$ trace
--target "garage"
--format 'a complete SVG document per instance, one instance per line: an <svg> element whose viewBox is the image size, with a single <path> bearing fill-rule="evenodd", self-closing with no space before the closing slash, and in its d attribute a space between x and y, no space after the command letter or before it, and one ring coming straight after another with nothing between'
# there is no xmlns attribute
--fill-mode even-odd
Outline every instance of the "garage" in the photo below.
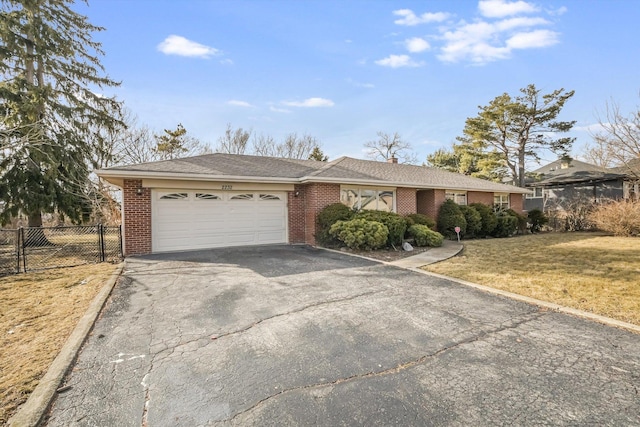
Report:
<svg viewBox="0 0 640 427"><path fill-rule="evenodd" d="M287 243L287 220L286 193L265 191L259 192L232 192L200 190L196 191L178 190L152 190L152 252L164 252L234 246Z"/></svg>

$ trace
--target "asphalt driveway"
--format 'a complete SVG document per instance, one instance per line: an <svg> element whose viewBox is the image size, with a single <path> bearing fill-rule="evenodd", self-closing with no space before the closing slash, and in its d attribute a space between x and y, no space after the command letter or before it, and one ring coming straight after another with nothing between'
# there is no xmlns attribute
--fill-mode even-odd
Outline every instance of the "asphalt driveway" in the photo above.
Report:
<svg viewBox="0 0 640 427"><path fill-rule="evenodd" d="M354 257L305 247L276 246L215 250L128 259L124 273L66 382L71 388L57 397L47 424L51 426L93 425L104 426L288 425L350 426L355 425L640 425L640 335L492 295L442 279Z"/></svg>

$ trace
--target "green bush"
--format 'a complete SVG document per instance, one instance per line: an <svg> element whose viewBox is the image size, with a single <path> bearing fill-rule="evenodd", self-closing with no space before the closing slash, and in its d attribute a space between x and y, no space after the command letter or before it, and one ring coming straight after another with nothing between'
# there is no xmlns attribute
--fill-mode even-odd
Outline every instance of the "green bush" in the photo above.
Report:
<svg viewBox="0 0 640 427"><path fill-rule="evenodd" d="M481 203L474 203L469 205L475 209L480 214L481 218L481 227L477 234L478 237L486 237L492 235L497 225L497 219L492 207Z"/></svg>
<svg viewBox="0 0 640 427"><path fill-rule="evenodd" d="M430 229L425 225L419 224L415 224L408 228L408 233L414 238L414 242L416 246L420 247L424 246L433 247L438 247L442 245L444 239L443 235L437 232Z"/></svg>
<svg viewBox="0 0 640 427"><path fill-rule="evenodd" d="M496 215L497 220L497 224L492 234L495 237L501 238L513 236L516 232L518 228L518 218L505 212L501 212Z"/></svg>
<svg viewBox="0 0 640 427"><path fill-rule="evenodd" d="M361 218L370 221L376 221L385 225L388 230L388 236L386 246L401 246L408 226L407 220L400 215L392 212L376 211L371 211L367 210L365 211L361 211L356 214L355 218Z"/></svg>
<svg viewBox="0 0 640 427"><path fill-rule="evenodd" d="M515 217L517 220L517 230L519 234L525 234L527 231L528 220L527 217L517 212L512 209L507 209L505 212L509 215Z"/></svg>
<svg viewBox="0 0 640 427"><path fill-rule="evenodd" d="M474 207L470 206L464 206L459 206L459 207L466 220L466 230L464 236L470 238L474 238L478 236L482 228L482 218L480 214Z"/></svg>
<svg viewBox="0 0 640 427"><path fill-rule="evenodd" d="M466 230L466 220L458 205L453 200L445 200L439 210L437 225L438 231L446 237L450 239L456 238L457 235L455 231L455 227L460 227L460 235L464 234Z"/></svg>
<svg viewBox="0 0 640 427"><path fill-rule="evenodd" d="M416 224L425 225L431 229L436 228L436 221L428 216L423 214L409 214L405 216L408 222L409 226Z"/></svg>
<svg viewBox="0 0 640 427"><path fill-rule="evenodd" d="M348 221L339 221L332 225L329 230L329 234L333 237L342 242L348 247L352 249L363 250L369 250L381 248L385 245L389 234L386 226L380 222L374 221L369 221L363 218L356 218Z"/></svg>
<svg viewBox="0 0 640 427"><path fill-rule="evenodd" d="M337 240L329 233L330 227L338 221L350 220L354 217L355 212L345 205L341 203L335 203L325 207L318 213L317 220L318 229L317 230L316 239L321 245L328 246L337 246L341 243Z"/></svg>
<svg viewBox="0 0 640 427"><path fill-rule="evenodd" d="M546 225L549 221L548 217L539 209L534 209L528 212L528 218L529 222L531 225L531 229L532 233L540 232L545 224Z"/></svg>

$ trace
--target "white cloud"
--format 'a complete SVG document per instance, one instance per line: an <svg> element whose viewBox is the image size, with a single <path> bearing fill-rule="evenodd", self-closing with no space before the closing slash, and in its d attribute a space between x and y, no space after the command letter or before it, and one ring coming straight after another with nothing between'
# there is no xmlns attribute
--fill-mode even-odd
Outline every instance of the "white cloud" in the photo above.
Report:
<svg viewBox="0 0 640 427"><path fill-rule="evenodd" d="M385 66L393 68L408 67L418 67L424 65L423 63L413 61L410 56L406 55L391 55L386 58L379 60L375 61L375 63L381 66Z"/></svg>
<svg viewBox="0 0 640 427"><path fill-rule="evenodd" d="M280 113L291 113L291 110L283 109L284 108L279 108L272 106L270 106L270 111Z"/></svg>
<svg viewBox="0 0 640 427"><path fill-rule="evenodd" d="M414 26L419 24L435 22L442 22L449 18L450 14L442 12L430 13L428 12L418 16L412 10L408 9L393 10L393 14L402 17L393 22L398 25L410 26Z"/></svg>
<svg viewBox="0 0 640 427"><path fill-rule="evenodd" d="M536 17L516 17L502 20L495 23L495 27L497 31L507 31L519 28L529 28L542 25L548 25L552 23L544 18Z"/></svg>
<svg viewBox="0 0 640 427"><path fill-rule="evenodd" d="M555 32L547 30L537 30L535 31L518 33L509 38L506 43L507 47L513 49L519 49L538 48L550 46L558 43L558 38L559 34Z"/></svg>
<svg viewBox="0 0 640 427"><path fill-rule="evenodd" d="M208 57L220 54L220 50L187 39L181 36L175 35L170 35L156 47L159 51L168 55L175 55L191 57L210 58Z"/></svg>
<svg viewBox="0 0 640 427"><path fill-rule="evenodd" d="M238 100L230 100L226 103L229 105L248 108L253 108L254 106L247 102Z"/></svg>
<svg viewBox="0 0 640 427"><path fill-rule="evenodd" d="M224 60L220 60L220 64L225 65L232 65L235 63L230 59L222 59Z"/></svg>
<svg viewBox="0 0 640 427"><path fill-rule="evenodd" d="M425 51L430 49L430 44L425 40L419 37L413 37L405 40L405 44L406 48L409 52L416 53Z"/></svg>
<svg viewBox="0 0 640 427"><path fill-rule="evenodd" d="M564 6L561 6L560 8L547 10L547 13L553 16L560 16L564 14L568 11L568 8Z"/></svg>
<svg viewBox="0 0 640 427"><path fill-rule="evenodd" d="M490 18L499 18L526 13L533 13L538 11L538 8L532 4L521 0L513 2L502 0L480 0L478 6L478 8L482 16Z"/></svg>
<svg viewBox="0 0 640 427"><path fill-rule="evenodd" d="M375 86L374 84L370 83L359 82L354 80L350 78L349 77L346 81L350 84L357 87L368 88L374 88Z"/></svg>
<svg viewBox="0 0 640 427"><path fill-rule="evenodd" d="M571 131L587 132L591 134L595 134L600 132L605 131L610 124L608 123L602 123L604 124L597 123L593 123L595 124L591 124L583 126L574 126Z"/></svg>
<svg viewBox="0 0 640 427"><path fill-rule="evenodd" d="M316 97L309 98L302 101L285 101L281 103L284 105L294 107L304 107L308 108L321 107L330 107L334 106L334 102L328 99Z"/></svg>

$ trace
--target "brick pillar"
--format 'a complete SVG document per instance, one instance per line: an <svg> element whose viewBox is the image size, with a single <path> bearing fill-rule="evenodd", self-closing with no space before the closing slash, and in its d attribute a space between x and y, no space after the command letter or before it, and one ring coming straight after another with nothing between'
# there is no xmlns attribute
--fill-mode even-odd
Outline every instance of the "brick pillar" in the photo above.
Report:
<svg viewBox="0 0 640 427"><path fill-rule="evenodd" d="M306 224L305 213L306 185L294 185L294 191L288 192L288 224L289 242L290 244L301 243L305 243L305 228Z"/></svg>
<svg viewBox="0 0 640 427"><path fill-rule="evenodd" d="M417 204L416 189L412 188L404 188L400 187L396 189L396 212L401 215L413 214L417 212Z"/></svg>
<svg viewBox="0 0 640 427"><path fill-rule="evenodd" d="M316 183L306 185L305 194L305 243L312 245L316 245L315 237L317 224L316 220L318 212L328 205L340 202L340 184Z"/></svg>
<svg viewBox="0 0 640 427"><path fill-rule="evenodd" d="M142 188L142 180L124 180L123 189L123 196L124 216L123 220L124 236L124 256L147 254L151 253L151 188ZM138 195L138 189L142 191Z"/></svg>
<svg viewBox="0 0 640 427"><path fill-rule="evenodd" d="M523 213L524 211L524 198L522 194L512 193L510 195L510 208L519 213Z"/></svg>

